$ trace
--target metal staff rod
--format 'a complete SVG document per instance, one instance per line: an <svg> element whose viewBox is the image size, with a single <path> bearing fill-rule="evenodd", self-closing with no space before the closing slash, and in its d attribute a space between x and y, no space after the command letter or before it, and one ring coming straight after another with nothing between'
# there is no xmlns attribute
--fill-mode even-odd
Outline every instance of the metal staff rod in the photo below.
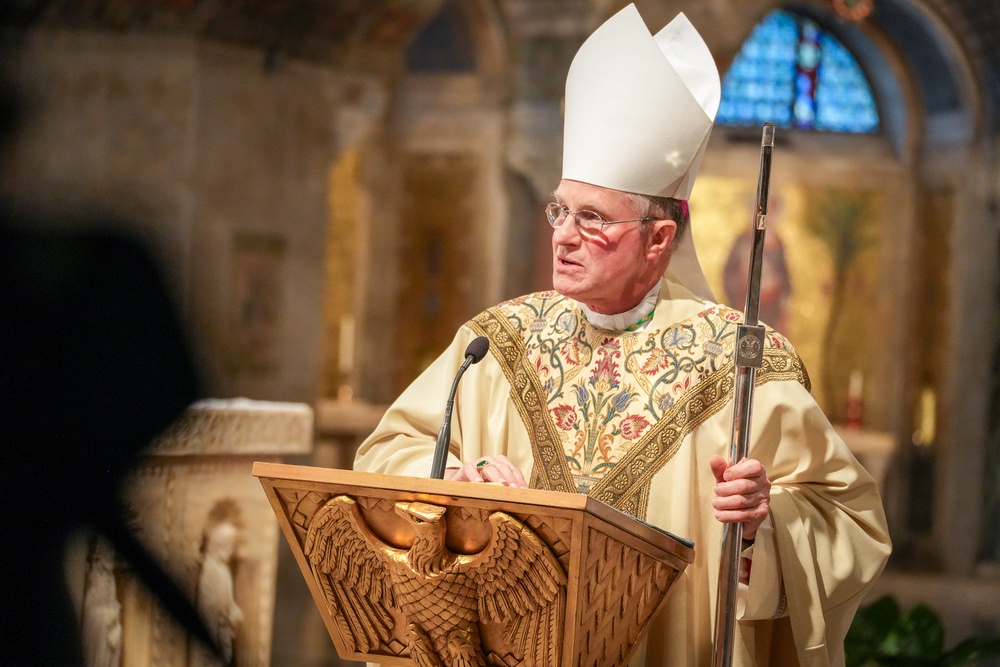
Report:
<svg viewBox="0 0 1000 667"><path fill-rule="evenodd" d="M734 353L735 368L734 411L731 435L730 459L734 464L748 455L753 395L757 370L762 364L765 330L758 322L762 263L765 235L772 148L774 143L774 124L764 124L762 139L759 176L753 214L753 240L743 325L738 325ZM723 526L721 557L718 581L713 663L715 667L730 667L733 663L737 590L742 543L743 523L728 523Z"/></svg>

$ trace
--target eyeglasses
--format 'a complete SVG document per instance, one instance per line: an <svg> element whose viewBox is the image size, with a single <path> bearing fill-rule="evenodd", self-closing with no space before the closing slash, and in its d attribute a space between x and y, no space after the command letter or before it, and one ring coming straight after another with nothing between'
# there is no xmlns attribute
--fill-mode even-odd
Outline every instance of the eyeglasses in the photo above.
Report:
<svg viewBox="0 0 1000 667"><path fill-rule="evenodd" d="M560 227L569 215L573 215L576 225L581 232L594 235L602 233L605 226L630 222L647 222L655 218L647 217L625 220L607 221L600 215L592 211L586 210L574 212L565 206L552 202L545 207L547 221L554 228Z"/></svg>

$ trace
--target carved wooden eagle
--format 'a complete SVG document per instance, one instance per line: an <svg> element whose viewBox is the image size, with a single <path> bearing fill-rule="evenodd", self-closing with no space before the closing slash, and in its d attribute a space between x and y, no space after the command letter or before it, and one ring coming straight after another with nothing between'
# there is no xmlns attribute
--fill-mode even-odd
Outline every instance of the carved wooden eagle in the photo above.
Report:
<svg viewBox="0 0 1000 667"><path fill-rule="evenodd" d="M451 553L446 546L446 508L421 502L396 502L394 510L411 524L415 535L411 548L402 550L386 543L370 530L354 499L343 495L334 497L317 511L310 523L304 547L314 575L333 611L339 610L347 635L355 639L357 651L367 654L390 642L396 622L392 610L397 609L405 618L410 656L419 667L480 667L509 664L511 655L519 666L550 667L559 664L563 630L560 624L565 602L566 576L551 549L528 527L507 513L495 512L488 516L492 534L483 551L469 555ZM502 625L505 647L482 647L480 620Z"/></svg>

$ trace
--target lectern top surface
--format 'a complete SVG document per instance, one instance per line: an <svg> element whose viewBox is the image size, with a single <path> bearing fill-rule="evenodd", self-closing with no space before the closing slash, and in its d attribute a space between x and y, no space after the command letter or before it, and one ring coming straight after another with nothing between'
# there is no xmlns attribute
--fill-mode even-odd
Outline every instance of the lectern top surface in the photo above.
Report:
<svg viewBox="0 0 1000 667"><path fill-rule="evenodd" d="M598 517L653 543L671 542L670 550L687 562L693 562L693 543L656 526L637 519L586 495L535 489L511 488L496 484L479 484L424 478L409 477L326 468L263 462L254 462L252 473L263 481L268 480L278 484L332 485L390 493L418 494L436 498L440 501L476 500L559 509L583 511Z"/></svg>

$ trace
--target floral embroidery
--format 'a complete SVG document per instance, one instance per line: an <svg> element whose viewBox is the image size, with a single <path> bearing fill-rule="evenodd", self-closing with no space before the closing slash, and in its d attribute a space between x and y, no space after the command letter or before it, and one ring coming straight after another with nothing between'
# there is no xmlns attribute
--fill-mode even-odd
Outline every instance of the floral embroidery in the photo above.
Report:
<svg viewBox="0 0 1000 667"><path fill-rule="evenodd" d="M590 383L597 392L605 392L618 387L620 378L615 359L621 356L618 341L606 338L598 351L600 358L591 375Z"/></svg>
<svg viewBox="0 0 1000 667"><path fill-rule="evenodd" d="M554 327L557 332L573 332L577 327L577 316L571 312L566 312L559 316Z"/></svg>
<svg viewBox="0 0 1000 667"><path fill-rule="evenodd" d="M523 338L526 359L537 376L549 416L565 454L568 471L579 492L589 492L635 448L640 452L661 429L655 428L661 417L692 398L692 392L699 392L699 382L731 364L737 322L743 320L740 312L715 306L690 319L667 328L619 334L596 328L580 316L572 303L551 291L507 302L497 309ZM767 347L780 350L791 348L781 336L769 330Z"/></svg>
<svg viewBox="0 0 1000 667"><path fill-rule="evenodd" d="M561 346L560 351L565 362L570 365L578 365L581 359L580 354L579 342L575 339L571 339Z"/></svg>
<svg viewBox="0 0 1000 667"><path fill-rule="evenodd" d="M668 330L664 341L667 347L675 347L684 348L689 347L694 342L695 336L694 332L685 327L673 327Z"/></svg>
<svg viewBox="0 0 1000 667"><path fill-rule="evenodd" d="M613 397L612 403L616 412L624 412L625 410L635 397L635 393L626 389L622 391Z"/></svg>
<svg viewBox="0 0 1000 667"><path fill-rule="evenodd" d="M568 430L573 427L577 419L576 411L570 406L564 404L553 409L553 413L556 424L561 430Z"/></svg>
<svg viewBox="0 0 1000 667"><path fill-rule="evenodd" d="M653 349L649 355L646 361L640 368L640 372L647 375L654 375L666 368L670 361L669 357L666 351L662 349Z"/></svg>
<svg viewBox="0 0 1000 667"><path fill-rule="evenodd" d="M590 394L586 386L582 385L577 387L576 395L577 401L578 406L583 407L588 403Z"/></svg>
<svg viewBox="0 0 1000 667"><path fill-rule="evenodd" d="M535 366L536 371L540 376L548 374L550 370L549 366L545 365L540 357L536 359Z"/></svg>
<svg viewBox="0 0 1000 667"><path fill-rule="evenodd" d="M623 437L630 441L638 439L646 428L650 426L650 422L646 418L639 415L629 415L622 420L621 427L621 433Z"/></svg>
<svg viewBox="0 0 1000 667"><path fill-rule="evenodd" d="M655 395L654 401L661 414L673 408L675 404L675 402L672 396L669 392L663 391Z"/></svg>
<svg viewBox="0 0 1000 667"><path fill-rule="evenodd" d="M532 295L524 295L501 303L499 306L502 307L516 307L521 305L527 301Z"/></svg>

